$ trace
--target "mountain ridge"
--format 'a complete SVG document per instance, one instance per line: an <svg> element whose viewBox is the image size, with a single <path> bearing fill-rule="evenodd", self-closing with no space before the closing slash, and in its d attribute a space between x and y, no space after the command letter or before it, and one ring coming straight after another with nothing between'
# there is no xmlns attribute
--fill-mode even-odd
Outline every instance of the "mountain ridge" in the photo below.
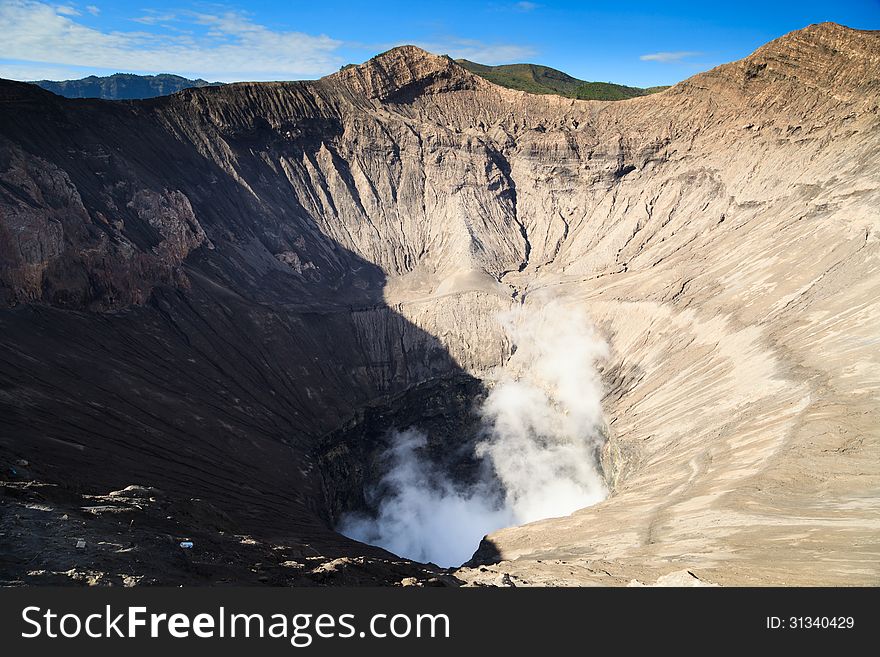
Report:
<svg viewBox="0 0 880 657"><path fill-rule="evenodd" d="M591 82L575 78L561 71L546 66L534 64L513 64L490 66L481 64L464 59L456 59L456 63L470 71L500 86L527 92L541 94L555 94L585 100L621 100L659 92L666 89L668 85L646 88L639 88L607 82Z"/></svg>
<svg viewBox="0 0 880 657"><path fill-rule="evenodd" d="M175 93L184 89L220 85L200 79L189 79L178 75L165 73L152 75L143 75L124 73L118 73L107 76L89 76L80 79L59 81L42 80L29 82L60 96L71 98L98 98L108 100L130 100L151 98Z"/></svg>

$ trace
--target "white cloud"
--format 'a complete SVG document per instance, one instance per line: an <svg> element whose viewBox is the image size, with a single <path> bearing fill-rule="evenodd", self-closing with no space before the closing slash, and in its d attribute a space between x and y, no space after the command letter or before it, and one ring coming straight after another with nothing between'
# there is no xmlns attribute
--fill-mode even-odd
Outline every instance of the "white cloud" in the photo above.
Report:
<svg viewBox="0 0 880 657"><path fill-rule="evenodd" d="M162 13L147 9L145 15L131 19L132 21L148 25L155 25L172 22L177 20L177 14L170 12Z"/></svg>
<svg viewBox="0 0 880 657"><path fill-rule="evenodd" d="M489 65L520 62L534 56L536 52L532 47L514 44L488 44L478 40L451 37L428 43L418 42L413 44L435 54L446 54L455 59L461 58Z"/></svg>
<svg viewBox="0 0 880 657"><path fill-rule="evenodd" d="M660 52L642 55L638 58L643 61L653 61L665 63L677 62L690 57L702 55L702 53L694 51L677 51L673 52Z"/></svg>
<svg viewBox="0 0 880 657"><path fill-rule="evenodd" d="M339 51L344 47L362 49L364 44L344 43L328 36L276 30L253 21L246 13L235 11L208 13L180 10L172 12L145 10L141 16L131 18L132 30L97 29L80 22L77 10L68 5L55 5L35 0L0 0L0 28L5 36L0 62L0 76L21 80L58 79L110 72L172 73L218 81L298 79L321 76L336 71L346 60ZM531 47L506 43L491 43L449 36L418 45L429 51L491 64L525 61L536 53ZM85 10L94 15L101 10L90 4Z"/></svg>
<svg viewBox="0 0 880 657"><path fill-rule="evenodd" d="M218 14L179 14L167 19L206 29L214 36L208 36L181 29L154 29L150 31L104 31L88 27L76 21L68 9L30 0L4 0L0 5L0 29L4 34L3 59L8 60L4 70L22 69L27 62L58 67L78 67L137 72L171 72L219 81L285 79L320 76L338 69L342 61L336 52L342 43L327 36L274 30L253 22L242 12L229 12ZM18 79L34 79L41 76L28 74Z"/></svg>
<svg viewBox="0 0 880 657"><path fill-rule="evenodd" d="M100 8L95 5L86 5L86 10L91 14L95 16L97 16L100 12Z"/></svg>
<svg viewBox="0 0 880 657"><path fill-rule="evenodd" d="M534 10L540 7L541 5L537 3L526 1L517 2L514 7L517 11L524 12L529 12Z"/></svg>
<svg viewBox="0 0 880 657"><path fill-rule="evenodd" d="M60 66L32 63L16 63L12 64L0 63L0 78L25 81L48 80L59 80L78 79L95 73L91 70L84 70L73 67ZM115 71L107 71L108 74Z"/></svg>

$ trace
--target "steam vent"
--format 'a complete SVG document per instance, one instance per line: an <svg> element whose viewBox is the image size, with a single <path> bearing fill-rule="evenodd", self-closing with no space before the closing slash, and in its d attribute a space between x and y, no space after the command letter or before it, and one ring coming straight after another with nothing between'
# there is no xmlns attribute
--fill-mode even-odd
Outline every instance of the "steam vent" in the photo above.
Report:
<svg viewBox="0 0 880 657"><path fill-rule="evenodd" d="M623 585L671 580L724 585L880 585L880 34L825 23L782 36L746 58L692 77L660 93L618 102L582 101L499 88L446 58L406 45L317 81L209 86L142 101L70 100L23 83L0 81L0 578L3 584L441 584Z"/></svg>

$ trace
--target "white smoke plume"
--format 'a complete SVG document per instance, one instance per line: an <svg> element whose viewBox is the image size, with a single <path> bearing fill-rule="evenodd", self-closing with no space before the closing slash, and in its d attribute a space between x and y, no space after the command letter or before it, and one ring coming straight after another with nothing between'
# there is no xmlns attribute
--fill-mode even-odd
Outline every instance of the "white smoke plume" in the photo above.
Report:
<svg viewBox="0 0 880 657"><path fill-rule="evenodd" d="M576 510L600 502L607 494L597 461L597 452L602 440L601 381L595 365L607 356L607 346L595 333L583 311L554 302L543 306L539 313L522 306L502 317L506 332L517 349L504 368L496 370L494 384L482 408L482 414L491 427L489 438L477 446L477 454L490 460L505 491L505 503L520 524L544 518L567 515Z"/></svg>
<svg viewBox="0 0 880 657"><path fill-rule="evenodd" d="M458 565L468 560L486 532L515 523L515 517L488 488L480 485L468 491L459 491L443 473L435 473L432 464L418 457L418 449L426 444L426 436L418 430L411 429L395 434L388 455L391 468L380 484L388 490L380 504L375 518L351 514L343 517L339 532L366 543L380 546L396 554L421 562L432 562L442 566Z"/></svg>
<svg viewBox="0 0 880 657"><path fill-rule="evenodd" d="M565 515L603 500L607 493L596 457L602 441L601 381L595 365L607 356L607 348L581 310L552 301L539 309L523 305L498 317L515 351L503 368L497 368L486 381L491 389L480 410L486 425L486 435L476 446L474 455L484 460L494 477L463 491L418 455L427 438L415 429L396 434L388 453L390 469L380 485L386 491L374 518L350 514L343 518L338 530L349 537L383 547L399 555L444 566L458 565L469 559L485 534L505 526Z"/></svg>

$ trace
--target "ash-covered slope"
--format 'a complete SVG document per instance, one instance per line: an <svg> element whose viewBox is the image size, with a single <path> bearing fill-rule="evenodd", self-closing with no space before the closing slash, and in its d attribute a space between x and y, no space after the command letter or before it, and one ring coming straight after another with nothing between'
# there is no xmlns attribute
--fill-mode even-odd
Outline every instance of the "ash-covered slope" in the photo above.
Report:
<svg viewBox="0 0 880 657"><path fill-rule="evenodd" d="M313 83L235 84L125 105L60 99L21 83L0 84L0 287L3 291L0 454L21 471L5 487L3 539L57 541L58 556L30 563L29 546L15 550L3 577L40 582L66 570L172 581L187 578L318 582L349 577L393 582L404 571L432 575L328 531L340 483L368 478L367 449L321 438L364 417L401 418L413 410L408 398L433 381L447 381L434 423L453 436L456 403L480 386L472 379L507 357L494 312L550 293L587 308L612 345L604 407L611 434L604 461L614 494L603 503L569 517L501 531L487 538L477 556L490 570L460 570L460 579L493 582L498 570L533 583L624 583L686 569L720 583L877 583L877 323L880 118L880 35L824 23L780 38L745 59L697 76L657 95L612 104L502 90L444 58L406 46ZM125 552L65 553L71 533L50 511L78 495L100 495L133 483L163 490L154 505L198 510L156 521L133 542L139 565ZM215 553L197 564L182 560L166 537L202 534ZM116 521L94 512L75 531L117 532Z"/></svg>

